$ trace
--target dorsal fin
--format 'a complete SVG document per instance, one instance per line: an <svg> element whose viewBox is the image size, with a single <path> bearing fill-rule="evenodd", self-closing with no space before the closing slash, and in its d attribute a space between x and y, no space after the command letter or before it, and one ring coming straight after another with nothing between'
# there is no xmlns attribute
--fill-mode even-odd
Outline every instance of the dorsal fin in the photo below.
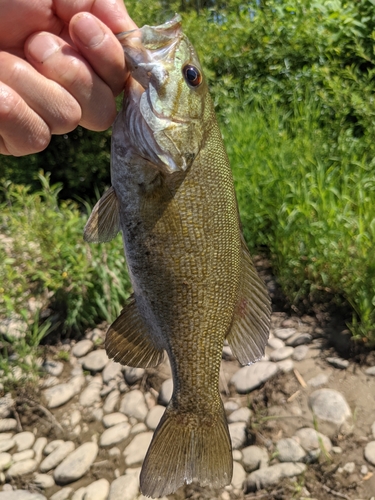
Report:
<svg viewBox="0 0 375 500"><path fill-rule="evenodd" d="M268 340L269 330L271 315L271 305L269 296L264 283L255 270L252 260L245 241L242 235L242 267L240 291L238 304L235 310L233 319L232 326L227 336L227 340L233 353L241 364L248 364L253 362L260 358L264 355L264 350Z"/></svg>
<svg viewBox="0 0 375 500"><path fill-rule="evenodd" d="M116 194L114 188L110 187L103 195L94 207L84 229L84 240L91 243L96 243L107 242L113 239L119 231L119 206Z"/></svg>
<svg viewBox="0 0 375 500"><path fill-rule="evenodd" d="M106 335L105 345L108 356L121 364L133 367L155 367L162 361L164 353L163 349L157 345L150 334L139 313L134 298L131 298L119 316L110 327Z"/></svg>

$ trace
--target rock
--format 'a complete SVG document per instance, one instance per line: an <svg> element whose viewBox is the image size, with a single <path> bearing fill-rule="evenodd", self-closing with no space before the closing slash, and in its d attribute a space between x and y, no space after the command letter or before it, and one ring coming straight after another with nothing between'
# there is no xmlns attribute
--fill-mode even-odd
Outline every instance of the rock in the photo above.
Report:
<svg viewBox="0 0 375 500"><path fill-rule="evenodd" d="M368 474L369 470L367 466L366 465L362 465L360 469L360 471L361 475L366 476Z"/></svg>
<svg viewBox="0 0 375 500"><path fill-rule="evenodd" d="M70 419L70 426L74 428L81 420L82 418L81 412L80 411L76 409L71 412Z"/></svg>
<svg viewBox="0 0 375 500"><path fill-rule="evenodd" d="M66 441L61 444L54 449L41 463L39 468L42 473L47 472L52 469L53 469L57 466L73 451L75 447L74 442L70 441Z"/></svg>
<svg viewBox="0 0 375 500"><path fill-rule="evenodd" d="M326 452L330 452L332 448L332 444L330 439L326 436L322 434L314 429L310 428L302 428L297 430L293 436L296 440L306 451L310 451L324 447Z"/></svg>
<svg viewBox="0 0 375 500"><path fill-rule="evenodd" d="M59 377L62 373L64 368L64 364L62 362L58 361L51 360L47 360L43 363L42 367L48 374L55 377Z"/></svg>
<svg viewBox="0 0 375 500"><path fill-rule="evenodd" d="M15 463L7 470L7 474L6 474L8 478L12 478L28 474L35 471L38 465L36 461L33 459L26 459L28 460L23 460Z"/></svg>
<svg viewBox="0 0 375 500"><path fill-rule="evenodd" d="M230 414L228 418L228 423L239 422L244 422L249 423L252 415L252 413L250 409L246 407L241 407Z"/></svg>
<svg viewBox="0 0 375 500"><path fill-rule="evenodd" d="M101 421L103 418L104 413L102 408L94 408L96 409L92 410L92 417L97 421Z"/></svg>
<svg viewBox="0 0 375 500"><path fill-rule="evenodd" d="M264 468L268 466L269 459L267 449L253 445L247 447L242 450L242 461L245 466L246 470L250 472L259 468Z"/></svg>
<svg viewBox="0 0 375 500"><path fill-rule="evenodd" d="M293 370L294 366L294 364L292 360L290 359L287 359L277 362L277 365L279 369L282 373L288 373Z"/></svg>
<svg viewBox="0 0 375 500"><path fill-rule="evenodd" d="M367 461L372 465L375 466L375 441L368 442L364 450L364 456Z"/></svg>
<svg viewBox="0 0 375 500"><path fill-rule="evenodd" d="M83 374L82 373L77 375L76 375L71 378L68 383L73 388L74 392L74 394L79 394L82 388L85 384L85 378Z"/></svg>
<svg viewBox="0 0 375 500"><path fill-rule="evenodd" d="M293 354L295 348L286 346L279 349L274 350L269 356L271 361L281 361L288 358Z"/></svg>
<svg viewBox="0 0 375 500"><path fill-rule="evenodd" d="M30 459L34 458L34 450L28 449L29 450L24 450L20 452L16 453L15 453L12 455L12 459L14 463L28 459Z"/></svg>
<svg viewBox="0 0 375 500"><path fill-rule="evenodd" d="M375 366L374 366L367 368L365 371L365 373L366 375L375 376Z"/></svg>
<svg viewBox="0 0 375 500"><path fill-rule="evenodd" d="M255 389L261 385L272 377L278 372L278 368L276 364L272 362L267 361L255 363L249 366L245 366L241 368L232 376L231 381L234 385L238 393L246 393L251 391Z"/></svg>
<svg viewBox="0 0 375 500"><path fill-rule="evenodd" d="M296 329L294 328L278 328L274 330L274 336L284 341L286 340L296 333Z"/></svg>
<svg viewBox="0 0 375 500"><path fill-rule="evenodd" d="M246 478L246 473L243 467L240 463L234 461L233 466L233 474L231 483L234 487L242 490L243 484Z"/></svg>
<svg viewBox="0 0 375 500"><path fill-rule="evenodd" d="M101 402L100 392L103 383L100 373L93 378L85 389L81 392L79 399L79 403L84 407L91 407L97 402ZM94 353L96 352L98 351L94 351Z"/></svg>
<svg viewBox="0 0 375 500"><path fill-rule="evenodd" d="M77 343L72 349L72 354L76 357L82 357L89 353L92 349L93 349L94 345L92 341L88 339L85 339L78 342Z"/></svg>
<svg viewBox="0 0 375 500"><path fill-rule="evenodd" d="M84 500L84 496L86 492L86 487L82 487L80 488L74 492L73 496L72 496L71 500Z"/></svg>
<svg viewBox="0 0 375 500"><path fill-rule="evenodd" d="M242 452L239 450L233 450L232 454L234 462L235 461L242 461L242 456L243 458Z"/></svg>
<svg viewBox="0 0 375 500"><path fill-rule="evenodd" d="M312 387L318 387L327 383L329 378L326 374L322 373L316 376L309 379L307 383Z"/></svg>
<svg viewBox="0 0 375 500"><path fill-rule="evenodd" d="M277 458L281 462L300 462L305 457L306 453L304 449L292 438L286 438L278 441L276 445Z"/></svg>
<svg viewBox="0 0 375 500"><path fill-rule="evenodd" d="M233 422L235 423L230 423L228 426L232 444L232 448L235 449L239 448L245 444L246 440L246 433L247 423L243 422Z"/></svg>
<svg viewBox="0 0 375 500"><path fill-rule="evenodd" d="M15 430L17 429L17 423L16 419L10 418L1 418L0 421L0 432L5 432Z"/></svg>
<svg viewBox="0 0 375 500"><path fill-rule="evenodd" d="M342 467L343 471L347 472L348 474L352 474L355 470L355 463L353 462L348 462Z"/></svg>
<svg viewBox="0 0 375 500"><path fill-rule="evenodd" d="M285 347L285 345L284 341L278 338L274 337L270 338L269 337L268 343L267 345L271 348L275 350Z"/></svg>
<svg viewBox="0 0 375 500"><path fill-rule="evenodd" d="M34 475L34 479L33 481L35 485L39 488L43 489L47 489L54 486L55 482L52 476L48 474L40 474L40 473Z"/></svg>
<svg viewBox="0 0 375 500"><path fill-rule="evenodd" d="M111 359L106 365L102 373L103 381L107 385L110 381L115 380L121 377L122 375L122 365L119 363L115 362Z"/></svg>
<svg viewBox="0 0 375 500"><path fill-rule="evenodd" d="M302 333L294 335L287 339L286 344L288 346L296 347L302 345L311 343L312 339L311 335L307 333Z"/></svg>
<svg viewBox="0 0 375 500"><path fill-rule="evenodd" d="M23 321L19 315L14 315L14 317L1 320L0 325L0 334L5 336L11 340L18 340L25 337L28 325L25 321Z"/></svg>
<svg viewBox="0 0 375 500"><path fill-rule="evenodd" d="M139 368L127 367L125 369L124 375L126 382L130 385L131 385L142 379L144 375L145 371L143 368Z"/></svg>
<svg viewBox="0 0 375 500"><path fill-rule="evenodd" d="M64 488L63 488L58 491L50 497L50 500L67 500L72 492L74 490L70 487L66 487Z"/></svg>
<svg viewBox="0 0 375 500"><path fill-rule="evenodd" d="M0 492L0 500L47 500L45 496L41 494L24 490L17 490L13 491L6 491Z"/></svg>
<svg viewBox="0 0 375 500"><path fill-rule="evenodd" d="M146 425L142 422L141 422L134 425L131 430L131 434L138 434L142 432L146 432L148 430Z"/></svg>
<svg viewBox="0 0 375 500"><path fill-rule="evenodd" d="M236 402L231 400L224 402L224 409L228 412L232 412L240 408L239 404Z"/></svg>
<svg viewBox="0 0 375 500"><path fill-rule="evenodd" d="M292 359L296 361L302 361L306 356L309 350L309 347L306 345L300 345L296 347L295 347L294 351L292 355Z"/></svg>
<svg viewBox="0 0 375 500"><path fill-rule="evenodd" d="M343 451L341 447L337 446L332 446L332 447L331 451L336 454L342 454Z"/></svg>
<svg viewBox="0 0 375 500"><path fill-rule="evenodd" d="M6 440L8 439L12 439L14 434L13 432L2 432L4 433L0 433L0 441Z"/></svg>
<svg viewBox="0 0 375 500"><path fill-rule="evenodd" d="M44 390L44 395L46 399L48 408L55 408L60 406L64 404L70 400L76 393L74 386L70 383L62 383L50 388Z"/></svg>
<svg viewBox="0 0 375 500"><path fill-rule="evenodd" d="M13 438L11 439L0 440L0 452L6 452L10 450L14 447L15 443L14 439Z"/></svg>
<svg viewBox="0 0 375 500"><path fill-rule="evenodd" d="M152 408L149 411L146 417L145 423L150 429L155 430L161 418L165 411L165 407L160 405L157 405Z"/></svg>
<svg viewBox="0 0 375 500"><path fill-rule="evenodd" d="M1 452L0 455L0 470L1 472L9 468L12 462L12 458L10 454L5 452Z"/></svg>
<svg viewBox="0 0 375 500"><path fill-rule="evenodd" d="M32 432L26 431L18 433L13 437L17 447L17 451L21 452L21 451L29 449L32 447L35 441L35 436Z"/></svg>
<svg viewBox="0 0 375 500"><path fill-rule="evenodd" d="M86 491L84 496L84 500L106 500L108 496L110 485L107 479L102 478L92 483L86 487Z"/></svg>
<svg viewBox="0 0 375 500"><path fill-rule="evenodd" d="M120 399L120 391L116 389L109 393L107 397L103 406L103 409L104 413L113 413Z"/></svg>
<svg viewBox="0 0 375 500"><path fill-rule="evenodd" d="M246 492L253 491L267 487L278 483L286 477L291 477L299 475L305 472L306 468L306 465L302 463L291 463L285 462L257 470L250 473L246 481Z"/></svg>
<svg viewBox="0 0 375 500"><path fill-rule="evenodd" d="M7 394L3 397L0 398L0 423L2 419L5 419L11 415L13 406L14 406L14 401L11 396L9 392L8 394Z"/></svg>
<svg viewBox="0 0 375 500"><path fill-rule="evenodd" d="M138 477L134 474L128 474L121 476L114 480L111 485L108 500L135 500L139 490L138 485Z"/></svg>
<svg viewBox="0 0 375 500"><path fill-rule="evenodd" d="M49 388L54 386L60 383L60 379L54 376L51 376L44 379L40 380L39 384L41 388Z"/></svg>
<svg viewBox="0 0 375 500"><path fill-rule="evenodd" d="M85 356L82 360L82 365L84 369L94 372L102 371L106 365L108 363L109 359L104 349L98 349L91 352Z"/></svg>
<svg viewBox="0 0 375 500"><path fill-rule="evenodd" d="M45 455L49 455L52 452L59 446L64 443L64 441L60 439L56 440L54 440L49 443L45 445L44 452Z"/></svg>
<svg viewBox="0 0 375 500"><path fill-rule="evenodd" d="M148 409L145 401L143 393L139 390L134 390L124 395L120 405L120 411L129 417L133 417L138 420L143 421L148 413Z"/></svg>
<svg viewBox="0 0 375 500"><path fill-rule="evenodd" d="M171 378L164 381L161 386L158 399L159 403L165 406L168 404L172 396L173 390L173 381Z"/></svg>
<svg viewBox="0 0 375 500"><path fill-rule="evenodd" d="M119 448L118 447L114 447L108 450L108 452L109 456L113 457L117 457L121 455L121 452Z"/></svg>
<svg viewBox="0 0 375 500"><path fill-rule="evenodd" d="M105 430L100 437L99 443L101 447L107 447L112 446L122 441L128 437L131 429L131 425L127 422L122 422L111 427Z"/></svg>
<svg viewBox="0 0 375 500"><path fill-rule="evenodd" d="M126 422L129 420L128 419L124 414L119 412L115 412L115 413L108 414L103 416L103 424L105 428L108 428L120 423Z"/></svg>
<svg viewBox="0 0 375 500"><path fill-rule="evenodd" d="M145 432L136 435L131 442L125 449L123 453L125 458L125 462L127 466L134 465L142 462L146 454L152 438L154 432Z"/></svg>
<svg viewBox="0 0 375 500"><path fill-rule="evenodd" d="M348 404L340 392L330 389L325 388L314 391L309 398L309 405L315 415L322 420L330 422L337 425L343 424L351 415L351 411Z"/></svg>
<svg viewBox="0 0 375 500"><path fill-rule="evenodd" d="M114 380L110 380L108 384L105 384L100 392L100 396L103 397L107 396L107 395L118 387L118 381Z"/></svg>
<svg viewBox="0 0 375 500"><path fill-rule="evenodd" d="M345 369L349 367L349 361L338 357L327 357L326 360L328 363L337 368L341 369Z"/></svg>
<svg viewBox="0 0 375 500"><path fill-rule="evenodd" d="M54 471L54 478L57 484L66 484L78 480L88 471L95 460L98 452L98 445L93 442L86 442L80 446L63 460Z"/></svg>

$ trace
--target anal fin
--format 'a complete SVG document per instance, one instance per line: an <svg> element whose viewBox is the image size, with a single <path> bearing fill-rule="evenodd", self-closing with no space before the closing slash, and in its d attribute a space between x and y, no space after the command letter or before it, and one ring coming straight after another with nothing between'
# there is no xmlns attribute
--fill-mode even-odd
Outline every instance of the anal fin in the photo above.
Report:
<svg viewBox="0 0 375 500"><path fill-rule="evenodd" d="M132 297L119 316L110 327L106 335L105 346L108 356L121 364L133 367L142 367L144 368L157 366L162 361L164 354L163 349L156 345L141 317L137 308L134 298Z"/></svg>
<svg viewBox="0 0 375 500"><path fill-rule="evenodd" d="M248 364L253 362L260 358L264 355L264 350L268 340L271 315L271 302L265 285L257 273L254 266L245 241L242 236L242 265L241 282L239 300L235 310L231 328L227 336L227 340L233 353L241 364Z"/></svg>
<svg viewBox="0 0 375 500"><path fill-rule="evenodd" d="M114 188L110 187L103 195L94 207L84 229L84 240L93 243L98 243L111 241L119 231L119 206L116 194Z"/></svg>

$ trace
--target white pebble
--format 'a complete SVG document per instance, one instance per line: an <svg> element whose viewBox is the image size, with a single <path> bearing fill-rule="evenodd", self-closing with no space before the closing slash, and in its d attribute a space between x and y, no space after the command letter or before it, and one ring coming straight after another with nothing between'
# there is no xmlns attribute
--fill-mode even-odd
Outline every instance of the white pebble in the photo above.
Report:
<svg viewBox="0 0 375 500"><path fill-rule="evenodd" d="M13 438L15 441L17 447L17 451L23 451L28 449L32 447L35 441L35 436L32 432L26 431L16 434Z"/></svg>

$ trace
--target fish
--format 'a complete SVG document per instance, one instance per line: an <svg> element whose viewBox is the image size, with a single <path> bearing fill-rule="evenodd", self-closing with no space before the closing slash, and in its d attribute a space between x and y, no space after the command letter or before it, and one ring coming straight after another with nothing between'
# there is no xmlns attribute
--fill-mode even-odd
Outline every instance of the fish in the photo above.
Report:
<svg viewBox="0 0 375 500"><path fill-rule="evenodd" d="M206 81L197 53L182 29L180 15L176 16L160 26L146 26L118 35L131 76L126 80L123 106L113 124L111 150L111 186L95 206L85 227L84 239L89 242L106 242L121 231L133 294L106 334L105 345L109 358L132 367L156 367L168 354L173 378L173 395L155 431L141 469L140 488L145 497L160 498L195 480L202 486L223 487L231 482L233 466L231 441L219 387L219 374L224 340L242 365L252 363L263 356L269 330L271 307L267 289L255 269L242 233L232 174Z"/></svg>

